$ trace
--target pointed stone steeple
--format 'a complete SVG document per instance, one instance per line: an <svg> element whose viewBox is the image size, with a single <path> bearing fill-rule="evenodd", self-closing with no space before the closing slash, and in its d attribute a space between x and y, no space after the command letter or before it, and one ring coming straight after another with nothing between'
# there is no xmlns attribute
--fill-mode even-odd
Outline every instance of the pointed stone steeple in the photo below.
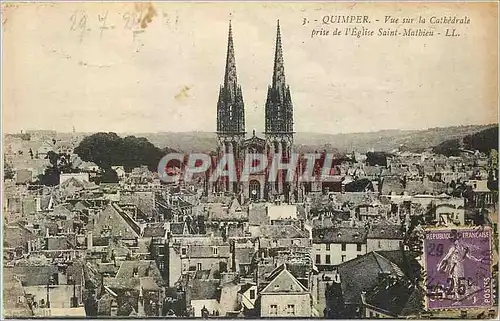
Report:
<svg viewBox="0 0 500 321"><path fill-rule="evenodd" d="M240 159L241 153L241 144L245 138L245 114L243 97L240 85L238 84L233 39L233 30L230 20L229 25L228 40L224 78L224 82L220 88L217 106L217 128L218 154L221 155L228 153L233 154L236 160ZM230 190L226 181L224 184L219 182L217 186L224 185L226 190ZM235 181L231 191L236 191L238 185Z"/></svg>
<svg viewBox="0 0 500 321"><path fill-rule="evenodd" d="M229 23L228 42L226 62L225 71L224 83L224 87L231 87L237 85L237 76L235 59L233 39L231 21Z"/></svg>
<svg viewBox="0 0 500 321"><path fill-rule="evenodd" d="M277 29L274 60L272 83L269 87L266 104L266 122L266 131L273 140L282 141L286 138L290 145L293 141L293 105L291 99L290 90L285 81L285 76L283 52L280 25L278 20L277 25ZM284 135L288 137L280 137L276 135Z"/></svg>
<svg viewBox="0 0 500 321"><path fill-rule="evenodd" d="M294 133L293 130L293 106L289 87L286 83L285 78L283 52L280 25L278 19L277 27L272 83L268 88L267 98L265 108L265 133L268 150L272 153L280 154L287 159L292 154ZM291 189L291 184L284 181L284 175L282 171L281 175L275 183L266 187L267 191L273 195L285 195L285 199L288 203Z"/></svg>
<svg viewBox="0 0 500 321"><path fill-rule="evenodd" d="M279 20L277 22L277 32L275 49L274 66L273 71L273 75L272 88L276 88L280 86L284 86L286 84L285 79L284 63L282 45L280 29Z"/></svg>
<svg viewBox="0 0 500 321"><path fill-rule="evenodd" d="M217 108L218 112L217 121L217 133L225 135L244 135L245 127L245 123L244 106L241 88L237 81L237 76L234 49L232 26L230 20L229 24L228 41L224 79L224 83L220 88L218 104Z"/></svg>

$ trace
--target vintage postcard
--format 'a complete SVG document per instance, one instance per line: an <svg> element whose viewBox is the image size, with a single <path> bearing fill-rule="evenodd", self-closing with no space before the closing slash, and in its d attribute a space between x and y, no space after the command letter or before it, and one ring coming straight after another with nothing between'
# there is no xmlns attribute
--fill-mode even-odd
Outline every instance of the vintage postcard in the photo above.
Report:
<svg viewBox="0 0 500 321"><path fill-rule="evenodd" d="M439 319L498 319L498 2L75 2L1 2L2 76L2 318L186 318Z"/></svg>

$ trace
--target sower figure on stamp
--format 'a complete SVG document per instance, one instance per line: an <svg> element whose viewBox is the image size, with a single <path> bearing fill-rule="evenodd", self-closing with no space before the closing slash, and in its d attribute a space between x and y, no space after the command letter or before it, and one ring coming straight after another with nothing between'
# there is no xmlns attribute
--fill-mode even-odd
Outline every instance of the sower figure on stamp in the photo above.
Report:
<svg viewBox="0 0 500 321"><path fill-rule="evenodd" d="M462 297L467 295L468 290L466 286L468 281L465 277L464 260L469 259L478 262L483 261L479 258L477 258L471 254L471 248L477 247L473 244L469 244L461 240L457 230L451 230L451 240L452 244L449 249L448 252L438 263L437 270L441 272L446 273L451 281L450 288L447 294L451 294L454 296L454 300L458 301Z"/></svg>

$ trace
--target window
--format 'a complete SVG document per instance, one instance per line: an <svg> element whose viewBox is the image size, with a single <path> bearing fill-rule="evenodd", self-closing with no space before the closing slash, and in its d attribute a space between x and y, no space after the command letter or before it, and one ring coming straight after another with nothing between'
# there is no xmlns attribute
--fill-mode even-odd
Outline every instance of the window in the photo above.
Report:
<svg viewBox="0 0 500 321"><path fill-rule="evenodd" d="M218 255L218 248L217 247L213 247L213 255Z"/></svg>
<svg viewBox="0 0 500 321"><path fill-rule="evenodd" d="M288 305L287 306L287 314L290 315L295 315L295 306L291 304L290 304Z"/></svg>
<svg viewBox="0 0 500 321"><path fill-rule="evenodd" d="M330 246L332 245L328 243L327 245L326 243L326 250L329 251L331 250Z"/></svg>
<svg viewBox="0 0 500 321"><path fill-rule="evenodd" d="M346 251L346 244L344 243L341 244L341 249L342 251Z"/></svg>
<svg viewBox="0 0 500 321"><path fill-rule="evenodd" d="M182 255L186 255L187 253L187 249L185 248L181 248L181 253Z"/></svg>
<svg viewBox="0 0 500 321"><path fill-rule="evenodd" d="M277 305L270 305L269 314L272 315L277 315Z"/></svg>
<svg viewBox="0 0 500 321"><path fill-rule="evenodd" d="M202 268L202 263L197 263L197 270L201 270Z"/></svg>
<svg viewBox="0 0 500 321"><path fill-rule="evenodd" d="M253 300L255 299L255 290L251 289L253 290L250 290L250 299Z"/></svg>
<svg viewBox="0 0 500 321"><path fill-rule="evenodd" d="M357 250L358 252L362 250L362 244L357 244Z"/></svg>
<svg viewBox="0 0 500 321"><path fill-rule="evenodd" d="M380 250L381 246L381 242L382 241L378 240L378 247Z"/></svg>
<svg viewBox="0 0 500 321"><path fill-rule="evenodd" d="M317 254L316 257L316 264L321 264L321 255Z"/></svg>
<svg viewBox="0 0 500 321"><path fill-rule="evenodd" d="M374 315L372 311L369 312L369 317L372 318L374 317Z"/></svg>
<svg viewBox="0 0 500 321"><path fill-rule="evenodd" d="M326 255L326 264L331 264L331 256L330 255Z"/></svg>
<svg viewBox="0 0 500 321"><path fill-rule="evenodd" d="M342 255L341 258L342 262L345 262L346 258L346 255Z"/></svg>

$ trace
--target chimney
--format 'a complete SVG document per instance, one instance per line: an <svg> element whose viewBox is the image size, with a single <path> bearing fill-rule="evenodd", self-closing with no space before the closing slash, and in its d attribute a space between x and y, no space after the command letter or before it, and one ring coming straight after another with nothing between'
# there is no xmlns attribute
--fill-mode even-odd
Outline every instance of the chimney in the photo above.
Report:
<svg viewBox="0 0 500 321"><path fill-rule="evenodd" d="M146 316L146 315L145 311L144 306L143 289L141 285L140 289L138 303L138 310L137 312L138 316Z"/></svg>
<svg viewBox="0 0 500 321"><path fill-rule="evenodd" d="M90 250L93 248L93 238L92 231L88 231L87 236L87 249Z"/></svg>

